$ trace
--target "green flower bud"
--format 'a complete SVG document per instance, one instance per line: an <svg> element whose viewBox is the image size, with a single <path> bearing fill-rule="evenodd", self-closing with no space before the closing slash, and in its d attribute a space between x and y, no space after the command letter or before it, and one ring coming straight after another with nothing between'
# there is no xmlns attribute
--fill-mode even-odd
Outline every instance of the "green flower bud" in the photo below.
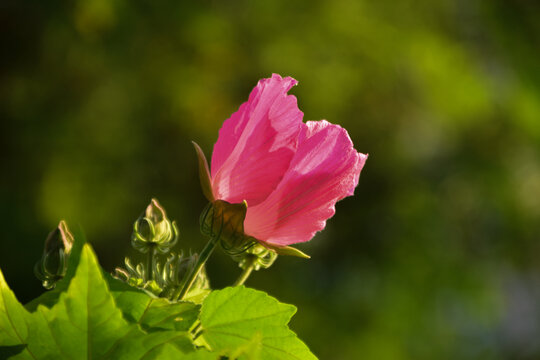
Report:
<svg viewBox="0 0 540 360"><path fill-rule="evenodd" d="M146 254L151 248L155 248L162 253L167 253L176 244L178 237L178 229L175 222L168 219L164 208L160 205L156 199L152 199L145 211L134 224L134 229L132 237L132 246L139 251Z"/></svg>
<svg viewBox="0 0 540 360"><path fill-rule="evenodd" d="M46 289L51 289L55 287L56 282L62 279L66 273L69 255L70 255L74 240L73 236L69 230L64 220L61 220L57 228L52 231L47 237L41 259L37 262L34 268L35 275L36 275Z"/></svg>

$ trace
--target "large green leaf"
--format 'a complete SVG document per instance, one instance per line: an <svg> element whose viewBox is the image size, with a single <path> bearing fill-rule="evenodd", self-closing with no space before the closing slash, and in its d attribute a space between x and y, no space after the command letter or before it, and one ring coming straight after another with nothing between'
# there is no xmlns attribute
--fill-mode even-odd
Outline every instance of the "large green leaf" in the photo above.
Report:
<svg viewBox="0 0 540 360"><path fill-rule="evenodd" d="M147 293L142 290L131 286L119 280L114 278L108 273L103 273L104 276L107 281L111 293L118 308L120 308L124 316L124 318L130 322L138 323L152 301L152 297Z"/></svg>
<svg viewBox="0 0 540 360"><path fill-rule="evenodd" d="M227 354L235 353L239 348L251 348L260 353L260 360L283 360L316 359L305 344L286 326L296 310L294 306L281 303L263 292L241 286L213 291L203 302L200 318L203 338L212 350Z"/></svg>

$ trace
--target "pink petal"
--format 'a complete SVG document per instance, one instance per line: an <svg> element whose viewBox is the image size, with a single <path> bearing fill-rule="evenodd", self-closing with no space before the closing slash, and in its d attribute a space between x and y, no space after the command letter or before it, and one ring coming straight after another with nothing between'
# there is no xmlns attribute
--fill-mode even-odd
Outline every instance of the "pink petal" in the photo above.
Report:
<svg viewBox="0 0 540 360"><path fill-rule="evenodd" d="M245 199L250 206L256 205L265 199L277 186L288 168L297 146L297 137L302 125L303 113L298 109L296 97L286 93L298 82L290 77L283 78L277 74L273 74L272 78L261 80L251 93L247 102L243 104L229 119L224 122L219 134L218 140L214 147L211 164L211 169L214 197L233 203L240 203Z"/></svg>
<svg viewBox="0 0 540 360"><path fill-rule="evenodd" d="M299 135L297 151L290 164L290 168L274 192L265 200L257 206L249 207L244 224L246 233L262 241L279 246L308 241L319 231L325 227L327 219L335 214L335 203L344 197L352 195L358 182L360 173L367 156L356 151L345 129L324 120L315 122L307 122Z"/></svg>

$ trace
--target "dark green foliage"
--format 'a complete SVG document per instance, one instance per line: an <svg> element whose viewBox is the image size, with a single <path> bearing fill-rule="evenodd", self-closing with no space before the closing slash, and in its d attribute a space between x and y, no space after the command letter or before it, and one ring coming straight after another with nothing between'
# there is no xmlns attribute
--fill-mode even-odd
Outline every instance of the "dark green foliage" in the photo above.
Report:
<svg viewBox="0 0 540 360"><path fill-rule="evenodd" d="M85 244L80 252L76 273L69 277L64 278L56 289L37 299L27 309L19 303L0 272L0 356L7 359L146 359L191 359L208 360L226 356L230 359L316 359L307 348L286 325L295 311L293 306L280 303L262 292L240 287L214 291L207 297L202 306L189 302L172 303L165 299L153 297L137 289L132 288L103 273L90 246Z"/></svg>

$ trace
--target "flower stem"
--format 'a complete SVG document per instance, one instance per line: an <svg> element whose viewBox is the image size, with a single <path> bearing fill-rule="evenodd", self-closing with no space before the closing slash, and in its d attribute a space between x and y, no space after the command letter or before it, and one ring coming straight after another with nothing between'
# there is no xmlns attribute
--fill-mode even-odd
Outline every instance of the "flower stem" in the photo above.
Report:
<svg viewBox="0 0 540 360"><path fill-rule="evenodd" d="M146 272L147 272L146 276L148 280L154 280L155 278L154 269L156 258L156 253L155 244L151 244L151 245L148 251L146 267Z"/></svg>
<svg viewBox="0 0 540 360"><path fill-rule="evenodd" d="M247 280L254 269L255 264L257 260L256 256L250 255L252 256L248 256L246 263L246 265L241 274L238 278L233 285L234 286L239 286L244 284L246 280Z"/></svg>
<svg viewBox="0 0 540 360"><path fill-rule="evenodd" d="M191 287L195 281L199 273L218 243L220 239L212 237L201 252L197 262L191 271L181 287L175 293L173 297L172 296L173 301L178 301L182 300L189 291Z"/></svg>

